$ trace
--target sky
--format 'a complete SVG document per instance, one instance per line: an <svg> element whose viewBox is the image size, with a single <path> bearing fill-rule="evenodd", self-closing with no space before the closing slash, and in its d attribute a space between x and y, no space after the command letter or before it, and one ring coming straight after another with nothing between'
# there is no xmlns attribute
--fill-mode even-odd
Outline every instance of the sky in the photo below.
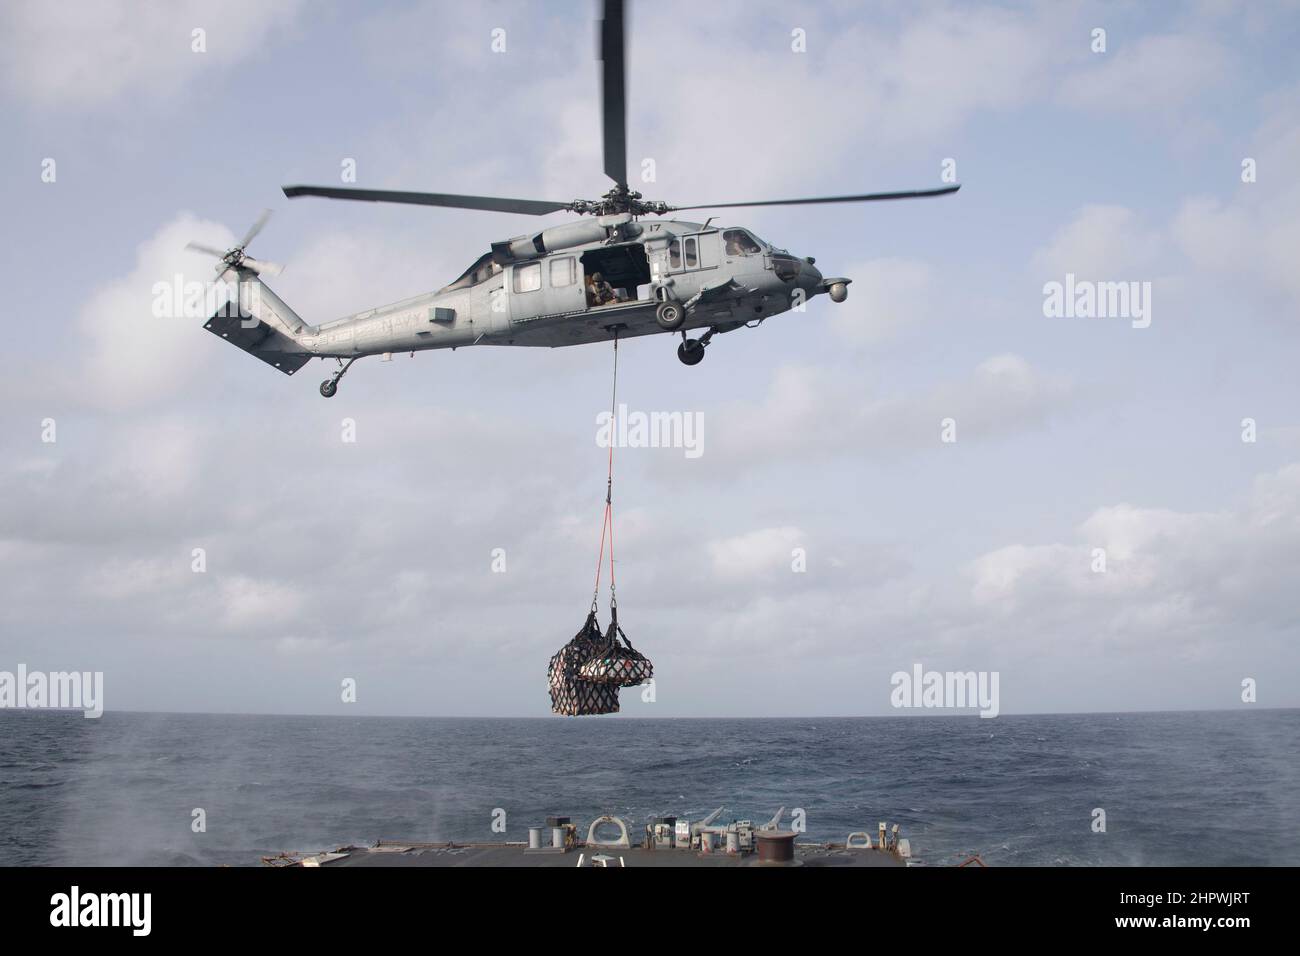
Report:
<svg viewBox="0 0 1300 956"><path fill-rule="evenodd" d="M672 337L646 336L620 348L620 399L634 411L698 415L700 455L669 447L615 450L619 622L656 666L653 698L625 689L622 717L890 714L895 671L996 671L1003 713L1300 706L1300 383L1300 78L1294 70L1300 4L634 2L629 17L629 159L645 197L681 205L939 186L955 171L958 195L913 202L721 210L719 216L853 281L847 297L716 337L699 367L680 365ZM566 200L603 194L594 3L10 2L0 8L0 169L8 367L0 383L0 669L103 671L107 710L544 717L547 659L578 630L590 603L606 477L596 418L608 406L611 348L473 348L358 361L329 401L316 388L333 366L314 362L290 379L204 332L201 318L153 317L155 283L209 278L213 263L183 248L190 239L225 248L267 207L275 214L250 251L287 266L269 285L312 324L443 286L496 241L566 219L282 197L281 184L336 184L350 160L359 186ZM1068 278L1146 288L1146 316L1050 316L1044 287Z"/></svg>

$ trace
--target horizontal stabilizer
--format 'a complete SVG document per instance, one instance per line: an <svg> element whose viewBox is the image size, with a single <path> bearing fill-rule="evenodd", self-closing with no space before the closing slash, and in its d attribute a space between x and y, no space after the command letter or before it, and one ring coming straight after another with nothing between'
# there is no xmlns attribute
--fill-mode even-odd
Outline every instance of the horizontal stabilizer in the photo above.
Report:
<svg viewBox="0 0 1300 956"><path fill-rule="evenodd" d="M311 359L313 355L301 351L294 341L261 320L257 320L255 325L250 317L241 318L235 310L223 307L204 324L205 328L273 367L288 375L292 375Z"/></svg>

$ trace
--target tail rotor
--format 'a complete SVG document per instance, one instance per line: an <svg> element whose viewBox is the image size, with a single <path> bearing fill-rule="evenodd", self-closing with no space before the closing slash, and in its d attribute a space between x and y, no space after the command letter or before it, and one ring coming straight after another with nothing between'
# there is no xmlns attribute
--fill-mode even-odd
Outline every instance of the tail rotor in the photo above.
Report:
<svg viewBox="0 0 1300 956"><path fill-rule="evenodd" d="M184 248L214 256L219 260L215 271L219 281L231 270L245 269L259 275L275 276L280 274L284 267L273 262L254 259L246 253L245 249L260 232L269 219L272 213L271 209L265 209L239 242L229 250L222 251L198 242L189 242Z"/></svg>

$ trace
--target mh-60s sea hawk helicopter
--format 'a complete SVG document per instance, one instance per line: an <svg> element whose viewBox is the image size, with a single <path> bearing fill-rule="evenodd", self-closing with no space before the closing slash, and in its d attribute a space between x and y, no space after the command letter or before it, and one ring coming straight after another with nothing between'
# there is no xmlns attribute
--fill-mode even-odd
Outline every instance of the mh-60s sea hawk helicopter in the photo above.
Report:
<svg viewBox="0 0 1300 956"><path fill-rule="evenodd" d="M699 364L713 335L753 325L826 292L834 303L846 300L849 277L822 277L812 257L798 258L762 240L747 228L677 220L641 221L642 217L696 209L875 201L934 196L956 192L958 184L929 189L842 196L675 206L645 199L627 186L623 0L605 0L599 35L602 70L604 173L616 183L601 199L560 202L446 194L309 186L284 186L284 195L438 206L541 216L561 211L593 216L496 243L451 283L439 290L311 327L260 281L259 273L275 274L279 267L247 257L244 249L266 221L264 214L239 244L225 253L192 243L189 247L220 256L218 275L234 274L239 284L256 284L237 310L222 309L204 327L290 376L313 357L338 359L339 369L319 387L323 397L334 396L341 376L362 356L475 345L566 346L664 332L682 334L677 357L687 365ZM687 330L707 330L694 339Z"/></svg>

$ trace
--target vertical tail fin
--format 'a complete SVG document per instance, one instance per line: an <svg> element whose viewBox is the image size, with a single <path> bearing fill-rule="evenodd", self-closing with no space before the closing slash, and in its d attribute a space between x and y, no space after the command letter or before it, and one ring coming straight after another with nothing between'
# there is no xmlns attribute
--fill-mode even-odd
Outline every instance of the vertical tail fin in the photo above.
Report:
<svg viewBox="0 0 1300 956"><path fill-rule="evenodd" d="M305 336L314 335L317 330L302 319L249 269L238 268L230 270L238 275L239 293L237 299L223 306L205 323L204 328L288 375L292 375L314 356L299 341Z"/></svg>

